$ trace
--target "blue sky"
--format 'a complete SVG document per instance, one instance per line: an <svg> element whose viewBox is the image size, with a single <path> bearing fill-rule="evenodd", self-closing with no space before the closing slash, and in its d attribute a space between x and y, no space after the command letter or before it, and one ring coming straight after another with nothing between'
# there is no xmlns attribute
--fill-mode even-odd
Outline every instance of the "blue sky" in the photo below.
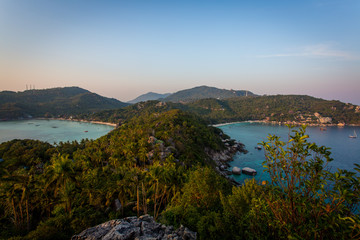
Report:
<svg viewBox="0 0 360 240"><path fill-rule="evenodd" d="M0 0L0 90L23 91L29 83L38 88L45 88L69 86L79 86L102 95L125 101L130 100L141 94L151 91L162 93L176 91L201 85L230 89L246 89L258 94L302 94L360 104L360 0L268 1L195 1L169 1L148 0L115 1L73 0L54 1L40 0Z"/></svg>

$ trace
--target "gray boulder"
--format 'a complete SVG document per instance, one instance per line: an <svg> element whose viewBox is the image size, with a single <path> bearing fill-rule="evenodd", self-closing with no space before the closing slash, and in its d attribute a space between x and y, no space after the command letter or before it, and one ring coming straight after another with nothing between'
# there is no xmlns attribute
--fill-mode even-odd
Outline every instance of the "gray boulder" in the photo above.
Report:
<svg viewBox="0 0 360 240"><path fill-rule="evenodd" d="M241 173L241 169L238 167L233 167L232 172L233 174L240 175Z"/></svg>
<svg viewBox="0 0 360 240"><path fill-rule="evenodd" d="M257 174L257 171L254 169L248 167L245 167L242 169L242 173L249 175L254 176Z"/></svg>

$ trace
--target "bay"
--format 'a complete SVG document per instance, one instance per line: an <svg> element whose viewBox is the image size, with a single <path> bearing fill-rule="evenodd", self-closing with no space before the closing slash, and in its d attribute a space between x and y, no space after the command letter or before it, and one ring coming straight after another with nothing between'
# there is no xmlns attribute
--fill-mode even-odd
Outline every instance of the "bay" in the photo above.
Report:
<svg viewBox="0 0 360 240"><path fill-rule="evenodd" d="M244 144L246 149L250 151L246 154L236 154L234 157L234 161L230 162L231 167L228 169L231 170L235 165L241 168L248 167L255 169L258 173L254 178L259 181L265 180L269 180L268 174L263 172L264 169L262 163L265 159L264 150L258 150L254 148L262 141L267 141L267 136L270 134L274 134L281 137L281 141L287 141L290 133L288 127L280 125L273 125L256 122L242 122L240 123L236 123L218 126L217 127L221 129L232 138ZM335 127L337 126L327 127L325 131L318 127L312 127L308 126L306 132L310 136L309 141L314 142L318 145L329 147L332 153L331 156L334 160L328 164L331 171L336 171L338 168L353 171L354 163L360 164L360 138L349 138L349 135L353 135L354 129L359 135L360 131L360 127L356 126ZM232 177L239 182L243 182L245 179L252 178L243 174L239 176L233 174Z"/></svg>
<svg viewBox="0 0 360 240"><path fill-rule="evenodd" d="M16 139L31 139L44 141L51 144L68 141L80 141L83 139L96 139L106 134L115 128L109 125L97 124L86 122L82 122L63 120L45 120L33 119L31 120L7 121L0 122L0 143Z"/></svg>

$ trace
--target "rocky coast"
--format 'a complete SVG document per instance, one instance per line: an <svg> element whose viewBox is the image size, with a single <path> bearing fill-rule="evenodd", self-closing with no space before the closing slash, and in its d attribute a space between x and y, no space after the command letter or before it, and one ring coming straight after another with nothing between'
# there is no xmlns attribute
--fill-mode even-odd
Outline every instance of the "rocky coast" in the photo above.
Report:
<svg viewBox="0 0 360 240"><path fill-rule="evenodd" d="M245 145L233 139L224 139L222 140L225 146L225 149L221 151L215 151L212 149L205 149L205 151L209 157L210 158L214 161L215 165L215 169L218 173L224 177L231 183L236 186L241 185L229 176L233 173L227 169L230 167L229 162L234 160L233 159L234 155L238 152L246 154L248 152L245 148Z"/></svg>

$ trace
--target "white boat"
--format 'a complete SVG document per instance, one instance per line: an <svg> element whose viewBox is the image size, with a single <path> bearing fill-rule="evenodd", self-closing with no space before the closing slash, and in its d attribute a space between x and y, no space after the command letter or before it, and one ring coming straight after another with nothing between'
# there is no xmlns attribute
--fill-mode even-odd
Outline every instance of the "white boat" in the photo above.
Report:
<svg viewBox="0 0 360 240"><path fill-rule="evenodd" d="M354 135L349 135L349 138L357 138L357 135L354 129Z"/></svg>

